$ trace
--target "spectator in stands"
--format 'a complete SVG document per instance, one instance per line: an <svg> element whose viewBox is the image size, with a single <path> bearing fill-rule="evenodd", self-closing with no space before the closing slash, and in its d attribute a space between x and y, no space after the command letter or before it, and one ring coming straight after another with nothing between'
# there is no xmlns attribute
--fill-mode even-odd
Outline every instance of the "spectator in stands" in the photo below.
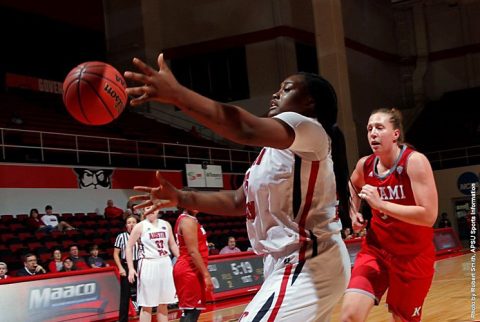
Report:
<svg viewBox="0 0 480 322"><path fill-rule="evenodd" d="M342 231L342 236L344 240L348 240L354 238L354 236L351 231L351 228L348 227L346 228Z"/></svg>
<svg viewBox="0 0 480 322"><path fill-rule="evenodd" d="M8 269L7 264L4 262L0 262L0 280L5 279L10 277L7 275Z"/></svg>
<svg viewBox="0 0 480 322"><path fill-rule="evenodd" d="M215 244L212 242L208 242L209 255L215 255L219 254L219 250L217 249L216 248Z"/></svg>
<svg viewBox="0 0 480 322"><path fill-rule="evenodd" d="M120 277L120 299L119 318L119 322L127 322L128 320L129 302L132 297L132 290L136 293L136 282L131 284L128 282L128 266L126 262L126 248L132 228L138 223L138 217L134 215L131 215L126 218L125 222L126 231L118 234L115 241L114 248L113 257L119 271ZM132 251L134 268L137 269L137 265L139 257L138 248L138 243L135 243Z"/></svg>
<svg viewBox="0 0 480 322"><path fill-rule="evenodd" d="M441 214L441 218L438 225L438 228L443 228L452 227L452 225L449 219L448 218L448 214L444 212Z"/></svg>
<svg viewBox="0 0 480 322"><path fill-rule="evenodd" d="M75 230L75 228L66 222L64 221L59 221L57 216L53 214L52 206L48 204L45 208L45 210L46 214L41 217L42 222L47 226L50 227L51 230L56 229L60 231L69 230Z"/></svg>
<svg viewBox="0 0 480 322"><path fill-rule="evenodd" d="M104 210L104 214L105 218L113 219L114 218L118 218L122 219L122 217L124 213L123 209L114 206L113 200L109 199L111 200L107 200L107 206Z"/></svg>
<svg viewBox="0 0 480 322"><path fill-rule="evenodd" d="M62 254L61 250L59 248L55 248L53 251L52 256L52 260L48 265L49 272L59 272L61 271L63 267Z"/></svg>
<svg viewBox="0 0 480 322"><path fill-rule="evenodd" d="M99 249L98 245L94 245L90 247L90 255L87 260L88 264L91 268L96 268L107 267L110 265L109 264L105 262L103 258L99 257Z"/></svg>
<svg viewBox="0 0 480 322"><path fill-rule="evenodd" d="M76 244L72 244L69 248L69 256L75 265L78 270L86 269L90 268L89 267L84 258L79 256L79 250L77 245Z"/></svg>
<svg viewBox="0 0 480 322"><path fill-rule="evenodd" d="M46 273L46 271L42 266L38 264L36 255L35 255L31 253L28 253L23 256L24 263L24 267L18 271L16 275L19 276L30 276L44 274Z"/></svg>
<svg viewBox="0 0 480 322"><path fill-rule="evenodd" d="M30 210L30 213L29 218L27 222L28 226L34 231L43 231L47 232L51 231L51 227L44 224L44 223L41 219L39 213L37 209L34 208Z"/></svg>
<svg viewBox="0 0 480 322"><path fill-rule="evenodd" d="M219 254L232 254L241 252L241 250L237 247L236 246L236 241L235 237L231 236L229 236L227 241L227 245L221 249Z"/></svg>
<svg viewBox="0 0 480 322"><path fill-rule="evenodd" d="M127 203L125 213L125 218L129 215L134 215L138 217L139 219L142 214L142 213L140 210L136 209L134 209L135 203L129 200Z"/></svg>
<svg viewBox="0 0 480 322"><path fill-rule="evenodd" d="M74 262L71 257L66 257L63 261L62 270L61 268L60 272L64 272L75 271L77 270L77 268Z"/></svg>

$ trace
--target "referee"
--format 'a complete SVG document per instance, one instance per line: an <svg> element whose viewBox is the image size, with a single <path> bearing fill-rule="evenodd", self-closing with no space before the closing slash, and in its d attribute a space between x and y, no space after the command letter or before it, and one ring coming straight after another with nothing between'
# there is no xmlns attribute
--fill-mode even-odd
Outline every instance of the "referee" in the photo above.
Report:
<svg viewBox="0 0 480 322"><path fill-rule="evenodd" d="M120 297L119 318L119 322L128 322L129 300L131 299L131 285L128 280L128 267L126 261L126 248L131 231L138 221L138 217L134 215L130 215L125 220L126 231L119 234L118 235L115 240L113 257L119 271L120 277L120 284L121 288ZM138 254L138 244L136 243L133 250L133 260L135 269L137 268ZM132 288L136 290L136 286Z"/></svg>

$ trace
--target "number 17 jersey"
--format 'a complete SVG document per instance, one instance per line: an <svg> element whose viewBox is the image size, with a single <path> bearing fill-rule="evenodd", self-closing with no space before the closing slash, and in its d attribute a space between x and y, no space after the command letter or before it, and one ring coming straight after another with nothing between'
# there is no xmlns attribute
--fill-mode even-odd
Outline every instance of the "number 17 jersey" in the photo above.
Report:
<svg viewBox="0 0 480 322"><path fill-rule="evenodd" d="M142 232L140 240L141 242L139 250L140 258L144 258L151 259L158 258L170 255L169 246L168 247L169 233L168 227L166 221L158 219L152 223L146 219L138 224L142 225Z"/></svg>

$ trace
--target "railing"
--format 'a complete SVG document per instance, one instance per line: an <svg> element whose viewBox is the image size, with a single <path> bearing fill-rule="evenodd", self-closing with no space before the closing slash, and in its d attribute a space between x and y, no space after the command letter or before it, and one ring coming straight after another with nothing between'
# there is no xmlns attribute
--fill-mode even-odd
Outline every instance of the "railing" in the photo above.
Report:
<svg viewBox="0 0 480 322"><path fill-rule="evenodd" d="M149 141L136 141L119 138L69 134L53 132L0 128L0 143L3 162L25 162L58 164L121 167L127 167L157 169L184 169L185 163L204 163L222 165L223 171L238 172L244 172L252 162L258 153L255 149L249 150L231 149ZM425 153L431 163L434 170L480 164L480 145Z"/></svg>
<svg viewBox="0 0 480 322"><path fill-rule="evenodd" d="M151 141L136 141L119 138L69 134L53 132L0 128L0 139L2 158L2 162L26 162L56 164L70 164L96 166L146 168L153 169L184 169L185 163L203 163L221 165L224 171L237 172L244 172L259 152L252 149L252 151L181 144L155 142Z"/></svg>
<svg viewBox="0 0 480 322"><path fill-rule="evenodd" d="M478 146L474 146L452 149L444 150L432 152L425 153L431 164L434 170L457 167L473 165L480 165L480 145L476 145Z"/></svg>

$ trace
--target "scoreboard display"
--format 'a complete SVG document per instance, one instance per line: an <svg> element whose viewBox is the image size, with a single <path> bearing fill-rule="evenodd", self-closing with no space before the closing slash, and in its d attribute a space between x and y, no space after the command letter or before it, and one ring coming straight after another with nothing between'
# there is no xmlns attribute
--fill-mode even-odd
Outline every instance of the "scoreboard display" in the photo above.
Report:
<svg viewBox="0 0 480 322"><path fill-rule="evenodd" d="M246 252L233 255L210 256L209 260L208 269L211 275L215 299L234 295L235 294L240 295L258 291L264 280L263 271L263 261L262 257L250 252Z"/></svg>

